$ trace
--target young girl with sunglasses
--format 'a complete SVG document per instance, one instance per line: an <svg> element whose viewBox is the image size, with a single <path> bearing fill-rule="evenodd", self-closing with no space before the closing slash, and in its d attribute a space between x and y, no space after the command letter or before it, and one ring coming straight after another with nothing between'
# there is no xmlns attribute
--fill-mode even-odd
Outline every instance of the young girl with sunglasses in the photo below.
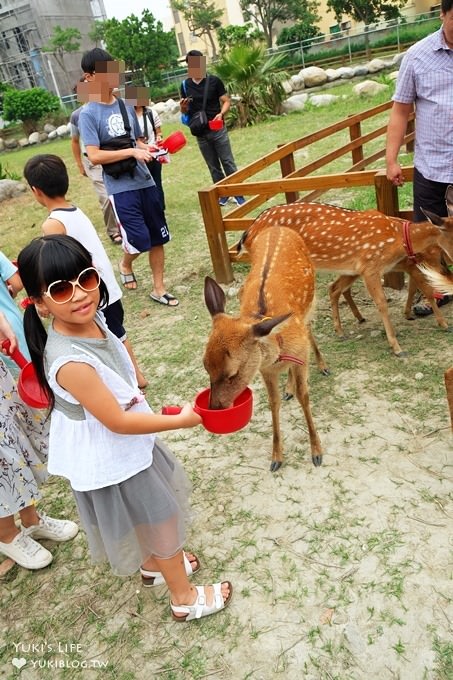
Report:
<svg viewBox="0 0 453 680"><path fill-rule="evenodd" d="M48 472L69 478L82 524L86 532L93 561L97 562L107 558L115 574L130 575L139 568L146 585L168 584L173 619L186 621L218 612L228 604L232 595L232 586L228 581L204 587L191 587L188 577L200 567L197 557L183 552L188 484L182 468L156 433L168 430L197 426L202 421L189 404L185 405L180 414L169 416L153 413L138 388L132 363L122 344L107 328L97 310L107 302L107 288L92 264L90 253L78 242L66 235L37 238L23 249L18 258L19 273L32 303L25 311L24 324L27 341L39 381L49 398L51 413ZM50 315L51 321L47 334L38 314Z"/></svg>

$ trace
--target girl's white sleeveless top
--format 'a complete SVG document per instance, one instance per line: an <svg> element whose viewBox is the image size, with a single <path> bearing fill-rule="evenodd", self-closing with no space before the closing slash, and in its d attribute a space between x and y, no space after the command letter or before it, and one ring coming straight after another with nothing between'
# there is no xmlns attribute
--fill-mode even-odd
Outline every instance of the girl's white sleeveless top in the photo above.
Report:
<svg viewBox="0 0 453 680"><path fill-rule="evenodd" d="M125 435L112 432L86 410L65 390L57 383L56 376L60 367L69 362L86 363L94 368L101 379L116 397L123 409L133 412L153 413L137 385L134 368L123 343L110 332L98 318L98 322L106 335L105 339L99 340L69 337L56 333L50 326L45 353L46 366L49 384L57 400L57 407L52 411L50 427L48 469L49 473L67 478L76 491L94 490L120 483L152 465L155 434ZM119 361L122 365L119 372L115 369Z"/></svg>

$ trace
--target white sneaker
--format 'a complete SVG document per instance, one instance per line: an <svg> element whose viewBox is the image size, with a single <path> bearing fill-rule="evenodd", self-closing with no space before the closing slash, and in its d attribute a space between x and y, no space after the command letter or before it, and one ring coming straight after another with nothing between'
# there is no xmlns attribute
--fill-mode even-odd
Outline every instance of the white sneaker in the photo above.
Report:
<svg viewBox="0 0 453 680"><path fill-rule="evenodd" d="M18 564L23 567L31 570L36 569L40 569L50 564L53 558L52 554L29 536L22 530L11 543L6 543L0 542L0 552L13 560Z"/></svg>
<svg viewBox="0 0 453 680"><path fill-rule="evenodd" d="M63 542L72 539L77 535L79 528L77 524L69 520L62 520L49 517L42 513L38 513L40 520L38 525L34 525L23 529L25 534L35 539L49 539L58 542Z"/></svg>

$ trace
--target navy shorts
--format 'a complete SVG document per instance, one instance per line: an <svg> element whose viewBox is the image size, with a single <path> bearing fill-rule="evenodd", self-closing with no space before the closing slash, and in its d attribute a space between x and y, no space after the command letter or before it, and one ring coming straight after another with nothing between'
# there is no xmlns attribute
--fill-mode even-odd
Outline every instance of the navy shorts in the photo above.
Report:
<svg viewBox="0 0 453 680"><path fill-rule="evenodd" d="M154 246L162 245L171 240L160 198L156 185L131 191L127 191L111 195L110 199L115 211L120 227L121 234L123 238L123 247L130 255L148 251Z"/></svg>
<svg viewBox="0 0 453 680"><path fill-rule="evenodd" d="M127 338L126 331L123 325L124 315L124 310L120 299L101 310L104 315L107 327L112 333L122 341L123 341Z"/></svg>

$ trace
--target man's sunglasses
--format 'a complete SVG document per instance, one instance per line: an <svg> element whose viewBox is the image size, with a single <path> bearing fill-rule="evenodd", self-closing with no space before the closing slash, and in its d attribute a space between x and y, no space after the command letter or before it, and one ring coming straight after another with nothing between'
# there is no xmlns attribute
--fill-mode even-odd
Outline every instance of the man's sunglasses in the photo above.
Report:
<svg viewBox="0 0 453 680"><path fill-rule="evenodd" d="M74 295L76 286L86 292L90 292L99 288L100 282L100 276L98 271L94 267L90 267L83 270L74 281L60 280L51 283L43 294L51 299L55 304L63 304L71 301Z"/></svg>

